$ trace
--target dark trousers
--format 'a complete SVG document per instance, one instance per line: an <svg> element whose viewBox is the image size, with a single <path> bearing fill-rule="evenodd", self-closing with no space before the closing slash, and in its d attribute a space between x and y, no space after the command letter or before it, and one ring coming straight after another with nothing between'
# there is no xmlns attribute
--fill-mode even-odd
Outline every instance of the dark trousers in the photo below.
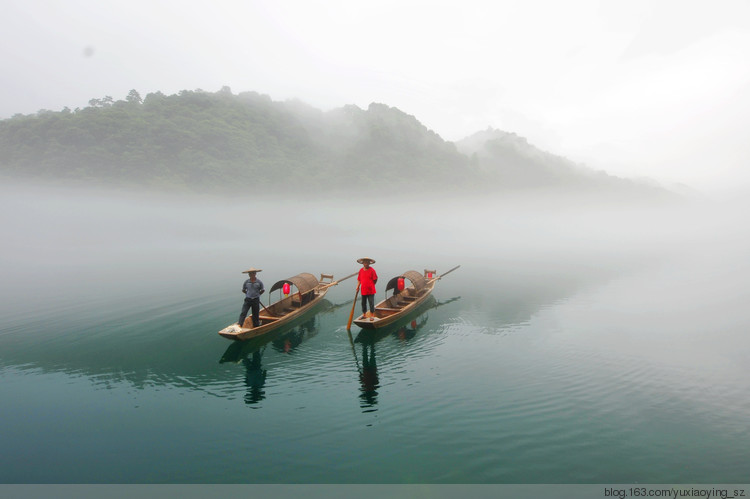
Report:
<svg viewBox="0 0 750 499"><path fill-rule="evenodd" d="M239 318L238 322L240 327L244 327L244 322L247 316L251 308L252 310L252 319L253 327L258 327L260 324L259 314L260 306L259 298L245 298Z"/></svg>
<svg viewBox="0 0 750 499"><path fill-rule="evenodd" d="M362 295L361 298L362 312L363 314L367 312L367 305L369 302L369 307L371 312L374 314L374 300L375 296L374 294L372 295Z"/></svg>

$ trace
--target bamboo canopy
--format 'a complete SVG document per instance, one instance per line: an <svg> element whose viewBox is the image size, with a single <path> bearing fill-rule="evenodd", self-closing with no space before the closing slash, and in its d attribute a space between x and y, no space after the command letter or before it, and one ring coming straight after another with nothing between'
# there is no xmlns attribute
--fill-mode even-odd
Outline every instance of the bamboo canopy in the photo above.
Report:
<svg viewBox="0 0 750 499"><path fill-rule="evenodd" d="M426 286L427 282L423 275L415 271L411 270L403 273L403 275L397 276L391 279L388 283L386 288L386 292L392 289L397 289L397 283L399 278L404 278L410 280L418 292L420 290Z"/></svg>
<svg viewBox="0 0 750 499"><path fill-rule="evenodd" d="M303 294L307 293L315 289L319 284L318 279L313 275L309 273L301 273L297 275L277 282L271 287L270 292L281 289L285 283L296 286L300 293Z"/></svg>

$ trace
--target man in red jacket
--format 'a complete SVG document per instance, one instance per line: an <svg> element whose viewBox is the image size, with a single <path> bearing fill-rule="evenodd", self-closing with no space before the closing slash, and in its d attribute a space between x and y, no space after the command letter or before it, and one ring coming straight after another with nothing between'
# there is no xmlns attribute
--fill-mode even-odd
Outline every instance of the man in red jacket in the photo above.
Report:
<svg viewBox="0 0 750 499"><path fill-rule="evenodd" d="M356 261L364 266L359 271L358 280L360 283L360 288L362 299L361 303L363 316L371 318L375 316L375 310L374 299L376 292L375 284L377 283L378 277L374 268L370 267L370 265L375 263L375 260L368 258L361 258ZM369 303L370 313L367 312L367 304Z"/></svg>

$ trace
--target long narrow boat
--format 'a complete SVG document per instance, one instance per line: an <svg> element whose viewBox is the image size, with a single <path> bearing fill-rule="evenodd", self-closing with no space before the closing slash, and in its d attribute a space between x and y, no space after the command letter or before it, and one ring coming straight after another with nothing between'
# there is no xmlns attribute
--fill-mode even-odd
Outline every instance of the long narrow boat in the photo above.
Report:
<svg viewBox="0 0 750 499"><path fill-rule="evenodd" d="M352 274L337 281L333 281L333 274L322 274L319 281L314 275L307 273L302 273L295 276L276 282L269 291L269 297L275 291L279 291L280 299L267 307L262 305L260 316L261 325L252 327L252 317L248 315L241 328L236 322L217 332L223 337L234 340L246 340L267 334L304 317L306 313L321 303L329 288L358 274ZM281 295L285 284L289 285L289 294L285 296Z"/></svg>
<svg viewBox="0 0 750 499"><path fill-rule="evenodd" d="M367 317L364 313L353 321L359 327L365 329L374 329L386 326L415 311L430 295L437 281L460 266L457 266L437 277L435 271L425 269L424 274L411 270L392 278L386 286L386 297L389 291L393 290L393 294L376 305L374 317ZM404 284L407 280L411 283L408 287Z"/></svg>

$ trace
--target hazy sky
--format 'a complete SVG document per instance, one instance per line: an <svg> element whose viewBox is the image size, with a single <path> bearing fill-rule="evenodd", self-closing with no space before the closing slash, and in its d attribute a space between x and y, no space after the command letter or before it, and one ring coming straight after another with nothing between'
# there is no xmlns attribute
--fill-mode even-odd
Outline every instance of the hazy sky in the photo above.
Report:
<svg viewBox="0 0 750 499"><path fill-rule="evenodd" d="M538 147L614 174L685 183L700 190L720 192L750 183L750 0L631 0L626 2L582 0L479 1L339 0L198 1L192 0L4 0L1 19L0 117L87 106L89 99L108 95L123 100L129 91L176 93L183 89L215 91L226 85L235 93L255 90L277 100L297 98L325 111L351 103L365 108L373 101L400 108L449 141L491 127L517 133Z"/></svg>

